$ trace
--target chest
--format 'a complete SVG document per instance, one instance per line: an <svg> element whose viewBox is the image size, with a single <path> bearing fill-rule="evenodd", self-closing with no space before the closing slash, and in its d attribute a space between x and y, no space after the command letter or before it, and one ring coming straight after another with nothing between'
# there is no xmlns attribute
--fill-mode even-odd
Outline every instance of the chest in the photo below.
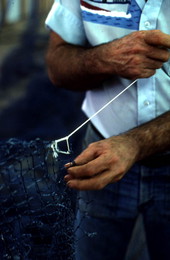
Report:
<svg viewBox="0 0 170 260"><path fill-rule="evenodd" d="M157 1L149 0L145 3L146 0L80 0L81 8L81 12L83 20L84 27L87 39L92 46L102 44L124 36L134 31L139 30L145 30L160 29L166 32L170 30L168 25L170 21L167 12L167 8L169 11L170 5L170 0L161 0ZM166 7L168 2L169 8ZM167 23L167 29L165 28Z"/></svg>

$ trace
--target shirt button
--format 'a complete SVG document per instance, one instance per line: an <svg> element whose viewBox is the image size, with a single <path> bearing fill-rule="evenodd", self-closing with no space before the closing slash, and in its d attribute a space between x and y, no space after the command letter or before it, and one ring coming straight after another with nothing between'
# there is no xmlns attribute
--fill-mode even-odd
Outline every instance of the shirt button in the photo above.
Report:
<svg viewBox="0 0 170 260"><path fill-rule="evenodd" d="M151 22L147 21L144 23L146 28L149 28L151 24L149 23Z"/></svg>
<svg viewBox="0 0 170 260"><path fill-rule="evenodd" d="M145 100L144 103L145 106L149 106L150 102L147 100Z"/></svg>

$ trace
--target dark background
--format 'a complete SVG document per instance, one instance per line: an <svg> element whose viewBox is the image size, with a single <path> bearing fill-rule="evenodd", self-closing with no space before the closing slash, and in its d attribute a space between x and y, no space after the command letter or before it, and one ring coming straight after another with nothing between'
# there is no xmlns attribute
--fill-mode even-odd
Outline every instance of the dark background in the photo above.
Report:
<svg viewBox="0 0 170 260"><path fill-rule="evenodd" d="M45 61L45 55L48 44L49 32L45 27L44 23L50 4L45 7L34 1L29 12L25 18L21 18L14 22L10 23L1 18L0 37L0 140L5 140L12 137L27 140L38 138L45 140L54 140L66 136L71 132L85 120L85 118L81 110L81 106L84 95L81 91L76 93L53 86L48 78ZM80 148L81 140L85 128L78 132L70 140L73 144L73 149L76 153Z"/></svg>

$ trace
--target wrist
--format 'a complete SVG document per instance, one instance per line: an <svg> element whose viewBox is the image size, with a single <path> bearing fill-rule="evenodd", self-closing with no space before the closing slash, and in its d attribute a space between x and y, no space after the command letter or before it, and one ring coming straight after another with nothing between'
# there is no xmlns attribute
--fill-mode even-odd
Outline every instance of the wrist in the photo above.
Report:
<svg viewBox="0 0 170 260"><path fill-rule="evenodd" d="M145 159L145 158L157 153L161 153L170 150L170 112L166 112L160 116L140 126L128 131L125 135L128 138L132 138L134 145L136 141L136 147L137 151L136 158L137 162L139 160Z"/></svg>
<svg viewBox="0 0 170 260"><path fill-rule="evenodd" d="M133 148L134 152L134 156L135 162L139 161L143 159L147 156L145 152L146 145L146 143L144 148L144 137L143 135L145 134L142 132L140 132L138 128L135 128L131 130L124 134L125 138L126 138L130 141L129 142L134 149Z"/></svg>

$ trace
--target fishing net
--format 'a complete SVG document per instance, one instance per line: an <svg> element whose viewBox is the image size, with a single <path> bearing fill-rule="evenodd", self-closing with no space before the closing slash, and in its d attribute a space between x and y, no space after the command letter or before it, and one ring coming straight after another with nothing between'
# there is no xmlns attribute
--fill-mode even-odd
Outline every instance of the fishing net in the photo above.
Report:
<svg viewBox="0 0 170 260"><path fill-rule="evenodd" d="M54 158L52 150L50 146L51 142L38 139L31 141L21 141L17 139L10 139L9 141L0 141L0 259L12 259L16 260L21 259L46 259L69 260L74 259L74 227L76 194L66 186L63 177L65 173L64 164L72 159L70 155L60 155L56 158Z"/></svg>
<svg viewBox="0 0 170 260"><path fill-rule="evenodd" d="M76 222L76 206L77 196L76 192L68 188L65 183L63 178L66 173L64 164L72 160L73 154L71 155L58 153L56 158L51 147L52 142L39 139L31 141L23 141L16 139L11 139L7 141L0 141L0 259L25 260L54 260L75 260L75 248L78 242L75 238L75 232L80 231L81 235L81 239L85 236L91 239L97 235L94 228L90 233L83 225L83 220L84 216ZM133 255L136 251L133 244L133 251ZM91 200L86 202L88 207Z"/></svg>

